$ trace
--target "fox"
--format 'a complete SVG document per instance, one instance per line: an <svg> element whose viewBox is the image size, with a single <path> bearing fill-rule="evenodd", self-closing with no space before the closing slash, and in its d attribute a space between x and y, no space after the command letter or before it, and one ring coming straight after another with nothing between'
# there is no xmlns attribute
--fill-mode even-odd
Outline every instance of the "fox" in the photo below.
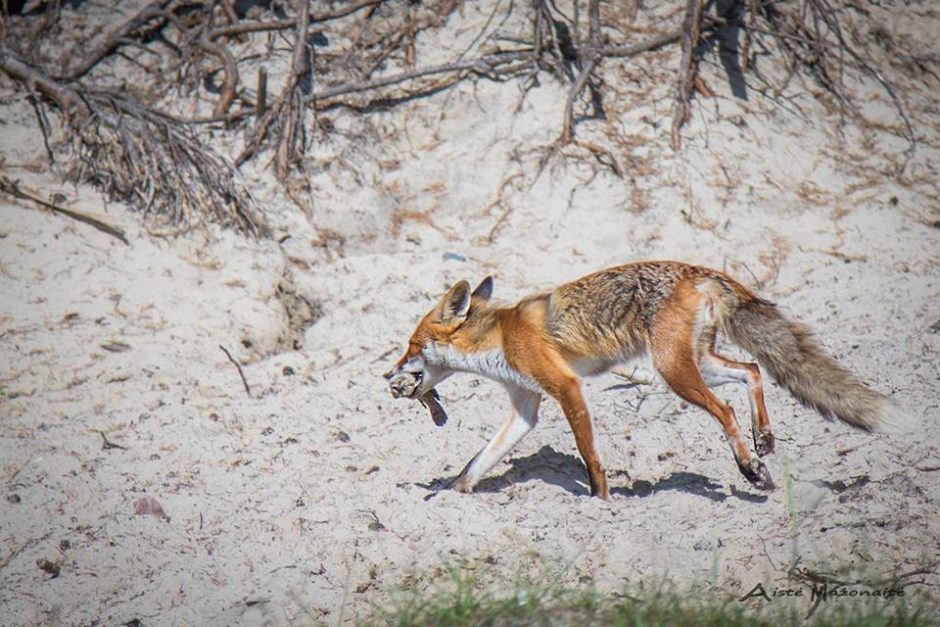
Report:
<svg viewBox="0 0 940 627"><path fill-rule="evenodd" d="M774 303L757 295L727 274L711 268L674 261L641 261L604 269L543 292L524 297L514 305L500 306L491 302L495 279L489 275L472 292L466 279L456 282L418 323L401 358L384 375L394 396L422 400L439 426L447 419L435 388L456 372L472 373L500 382L507 391L512 409L508 419L451 483L455 491L468 492L537 425L543 394L558 402L574 435L576 447L586 467L591 495L607 500L610 496L606 473L595 444L593 423L582 389L582 377L597 376L646 353L659 377L682 399L709 412L720 423L742 476L759 490L772 490L776 487L762 458L774 452L775 440L764 399L762 368L797 399L829 419L834 417L860 430L873 431L889 424L897 417L894 401L871 388L825 353L806 324L785 317ZM733 407L717 398L712 388L730 383L746 384L749 394L753 454L741 433ZM757 363L735 361L716 352L718 332L756 358Z"/></svg>

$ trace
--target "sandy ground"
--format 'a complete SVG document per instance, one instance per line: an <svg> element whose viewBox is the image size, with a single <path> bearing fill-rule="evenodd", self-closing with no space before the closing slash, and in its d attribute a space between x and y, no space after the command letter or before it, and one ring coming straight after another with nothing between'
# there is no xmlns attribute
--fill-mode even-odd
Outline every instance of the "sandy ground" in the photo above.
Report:
<svg viewBox="0 0 940 627"><path fill-rule="evenodd" d="M481 80L360 117L341 110L326 113L339 131L315 145L306 167L314 201L303 213L276 191L260 163L245 172L275 226L276 238L257 242L207 226L170 238L152 235L126 206L107 202L91 188L64 184L47 166L32 110L8 82L0 82L1 173L44 195L63 194L68 207L95 213L127 230L131 245L23 202L0 196L0 623L7 625L118 625L335 624L360 619L404 590L436 587L460 567L500 589L524 579L613 590L667 579L683 589L706 586L710 594L742 595L760 582L770 587L805 586L786 577L792 567L876 582L907 573L905 590L935 604L940 556L940 192L937 78L895 72L920 142L902 175L896 172L906 146L889 100L875 81L850 83L866 115L887 128L854 126L796 89L776 101L752 88L746 101L732 96L717 59L707 58L701 71L717 96L697 100L681 154L669 150L670 78L678 53L670 48L639 61L605 64L608 119L581 121L578 137L608 149L626 174L621 178L586 148L568 147L541 164L558 133L566 91L548 77L534 90ZM614 497L608 503L587 496L586 473L559 407L545 401L540 426L468 496L444 488L500 424L509 407L500 386L465 374L440 387L452 421L438 430L418 404L392 400L380 375L403 349L415 322L454 281L496 275L495 298L508 302L610 264L668 257L725 269L815 329L828 350L875 388L897 399L914 426L905 435L867 434L822 419L774 385L766 389L778 450L766 460L779 489L758 493L739 474L716 421L682 402L638 362L639 386L609 374L585 383ZM927 50L940 21L928 3L876 16ZM454 36L464 36L488 14L468 8ZM719 392L746 416L746 391L726 386ZM149 498L158 502L164 515L145 515ZM222 347L241 363L249 391Z"/></svg>

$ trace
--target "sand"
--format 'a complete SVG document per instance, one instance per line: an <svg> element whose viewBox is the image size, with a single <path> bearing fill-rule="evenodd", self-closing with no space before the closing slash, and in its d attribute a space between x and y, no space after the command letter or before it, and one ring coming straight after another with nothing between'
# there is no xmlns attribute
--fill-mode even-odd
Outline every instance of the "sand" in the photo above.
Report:
<svg viewBox="0 0 940 627"><path fill-rule="evenodd" d="M717 59L708 56L701 71L716 97L696 99L681 153L669 149L671 74L679 52L672 47L640 60L604 63L608 120L584 119L577 137L611 151L609 157L572 145L541 162L560 132L566 89L548 76L534 89L480 79L364 116L342 109L321 113L343 132L317 140L306 164L312 200L302 212L273 184L265 158L247 165L244 173L274 226L275 237L256 241L203 224L174 237L154 236L129 207L109 201L89 186L67 184L47 165L32 109L6 78L0 81L0 173L73 209L91 212L126 230L130 244L3 194L0 206L0 624L9 625L155 624L164 625L355 623L405 590L436 588L461 568L499 591L525 579L613 591L654 581L741 597L756 585L801 586L786 576L791 567L873 579L924 570L903 580L938 584L940 435L940 149L935 76L894 70L920 143L900 175L906 148L891 101L875 81L861 76L849 82L866 115L890 128L860 127L794 87L776 101L752 87L745 101L733 96ZM496 276L494 299L509 302L605 266L641 259L675 259L724 269L814 329L830 354L901 406L912 427L901 434L868 434L825 420L773 384L766 391L778 451L765 459L779 489L758 492L739 474L717 421L673 395L642 360L633 366L639 386L611 374L584 382L613 496L606 502L588 496L587 476L562 413L550 399L543 401L540 425L468 495L445 487L499 426L510 408L499 384L457 374L438 388L451 420L437 429L420 403L393 399L381 375L403 351L415 323L456 280ZM940 21L929 2L875 15L927 50ZM459 43L488 12L469 5L451 33ZM429 63L448 52L446 32L421 42ZM718 393L746 416L746 390L726 385ZM929 585L914 584L905 589L937 603ZM604 164L613 156L624 176Z"/></svg>

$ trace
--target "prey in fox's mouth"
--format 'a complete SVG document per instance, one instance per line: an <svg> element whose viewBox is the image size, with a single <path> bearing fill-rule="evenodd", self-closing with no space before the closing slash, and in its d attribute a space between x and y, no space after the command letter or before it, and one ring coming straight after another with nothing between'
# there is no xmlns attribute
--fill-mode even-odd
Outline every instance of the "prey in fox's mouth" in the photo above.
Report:
<svg viewBox="0 0 940 627"><path fill-rule="evenodd" d="M418 395L423 379L423 373L419 371L417 372L401 371L392 375L388 380L391 393L394 398L414 398Z"/></svg>
<svg viewBox="0 0 940 627"><path fill-rule="evenodd" d="M427 408L435 425L442 426L447 423L448 417L439 395L436 389L432 388L422 394L420 392L424 377L422 372L415 372L401 371L391 375L388 379L391 392L394 398L416 399Z"/></svg>

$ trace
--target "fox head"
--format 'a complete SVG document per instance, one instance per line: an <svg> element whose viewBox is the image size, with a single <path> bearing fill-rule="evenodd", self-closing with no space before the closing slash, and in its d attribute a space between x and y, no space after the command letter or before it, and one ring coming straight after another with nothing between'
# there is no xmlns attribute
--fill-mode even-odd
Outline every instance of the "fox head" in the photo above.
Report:
<svg viewBox="0 0 940 627"><path fill-rule="evenodd" d="M390 370L383 375L389 383L394 397L420 398L456 371L442 357L448 348L459 342L462 330L471 312L471 304L476 301L486 302L491 298L493 287L493 277L488 276L471 293L469 282L462 280L455 284L420 321L410 338L405 353Z"/></svg>

